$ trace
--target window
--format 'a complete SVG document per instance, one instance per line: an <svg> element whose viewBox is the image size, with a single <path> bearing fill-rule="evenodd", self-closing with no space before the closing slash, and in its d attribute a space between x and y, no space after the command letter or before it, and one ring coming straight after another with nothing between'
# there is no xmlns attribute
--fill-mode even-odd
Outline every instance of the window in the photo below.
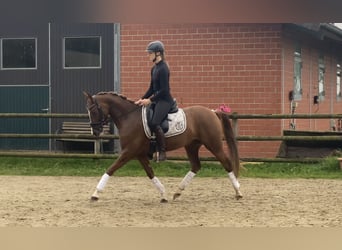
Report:
<svg viewBox="0 0 342 250"><path fill-rule="evenodd" d="M320 101L324 100L325 94L325 82L324 84L325 76L325 69L324 60L324 56L322 54L319 56L318 71L318 91L319 101Z"/></svg>
<svg viewBox="0 0 342 250"><path fill-rule="evenodd" d="M37 69L37 49L36 51L37 43L37 39L33 38L2 38L1 41L1 69L6 69L10 70L15 69Z"/></svg>
<svg viewBox="0 0 342 250"><path fill-rule="evenodd" d="M81 68L101 68L101 37L65 37L64 40L64 69Z"/></svg>
<svg viewBox="0 0 342 250"><path fill-rule="evenodd" d="M293 96L295 100L297 100L301 99L302 95L302 64L301 49L300 45L297 44L295 49L294 56L294 87Z"/></svg>
<svg viewBox="0 0 342 250"><path fill-rule="evenodd" d="M337 69L336 84L336 94L337 100L341 100L342 99L341 86L341 65L339 64L337 64Z"/></svg>

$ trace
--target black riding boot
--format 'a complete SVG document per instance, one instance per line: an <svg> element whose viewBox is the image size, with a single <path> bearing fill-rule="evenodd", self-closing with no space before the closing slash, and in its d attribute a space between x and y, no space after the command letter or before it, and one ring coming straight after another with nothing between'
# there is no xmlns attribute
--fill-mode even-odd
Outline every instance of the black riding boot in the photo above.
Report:
<svg viewBox="0 0 342 250"><path fill-rule="evenodd" d="M164 133L160 126L157 126L154 132L155 132L156 139L158 151L159 152L159 156L157 156L157 161L165 161L166 159L166 152L165 154L166 149L166 145Z"/></svg>

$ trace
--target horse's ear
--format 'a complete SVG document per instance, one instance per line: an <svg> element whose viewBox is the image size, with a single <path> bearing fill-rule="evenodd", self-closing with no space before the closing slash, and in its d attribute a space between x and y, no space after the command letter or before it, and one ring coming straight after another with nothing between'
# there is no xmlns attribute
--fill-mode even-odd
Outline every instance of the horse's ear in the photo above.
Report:
<svg viewBox="0 0 342 250"><path fill-rule="evenodd" d="M90 103L94 103L92 95L85 91L83 91L83 93L85 97L87 102Z"/></svg>
<svg viewBox="0 0 342 250"><path fill-rule="evenodd" d="M89 100L93 101L92 95L85 91L83 91L83 93L87 100L89 99Z"/></svg>
<svg viewBox="0 0 342 250"><path fill-rule="evenodd" d="M84 96L88 98L91 98L91 96L88 92L84 91L83 92Z"/></svg>

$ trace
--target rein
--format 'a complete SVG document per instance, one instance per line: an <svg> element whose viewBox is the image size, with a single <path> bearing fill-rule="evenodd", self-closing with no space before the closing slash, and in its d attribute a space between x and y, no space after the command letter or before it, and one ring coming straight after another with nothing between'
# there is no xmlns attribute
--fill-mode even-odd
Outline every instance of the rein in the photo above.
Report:
<svg viewBox="0 0 342 250"><path fill-rule="evenodd" d="M95 107L96 107L102 118L101 119L99 122L91 122L90 125L92 126L96 126L103 125L107 124L108 117L105 117L104 113L101 107L98 103L96 98L94 96L94 104L89 107L89 110L94 108ZM140 108L140 106L135 106L134 108L124 113L122 113L115 118L119 120L119 119L126 116Z"/></svg>

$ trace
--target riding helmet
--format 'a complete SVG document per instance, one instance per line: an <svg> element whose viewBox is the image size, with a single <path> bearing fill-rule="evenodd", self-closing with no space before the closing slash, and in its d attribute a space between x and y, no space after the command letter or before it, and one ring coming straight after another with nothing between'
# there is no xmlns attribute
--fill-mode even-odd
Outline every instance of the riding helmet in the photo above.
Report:
<svg viewBox="0 0 342 250"><path fill-rule="evenodd" d="M154 53L159 52L162 54L164 53L164 46L162 42L157 40L158 41L154 41L148 44L146 51L150 53Z"/></svg>

